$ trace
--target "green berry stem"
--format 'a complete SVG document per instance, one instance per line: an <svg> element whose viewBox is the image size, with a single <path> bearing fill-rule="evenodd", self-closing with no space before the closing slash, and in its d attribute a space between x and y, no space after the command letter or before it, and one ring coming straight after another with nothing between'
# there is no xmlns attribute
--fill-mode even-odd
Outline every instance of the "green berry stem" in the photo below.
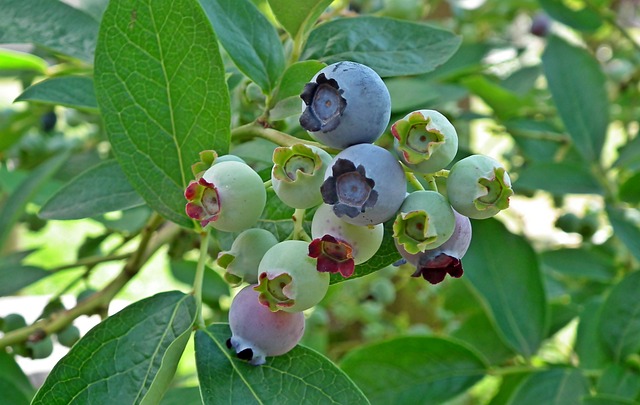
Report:
<svg viewBox="0 0 640 405"><path fill-rule="evenodd" d="M78 317L95 313L108 305L118 292L133 278L156 251L176 237L181 231L180 227L172 223L167 223L161 227L164 221L158 214L154 214L141 233L139 244L119 273L106 287L80 302L74 307L61 312L55 312L48 317L40 320L31 325L15 330L4 335L0 339L0 351L8 346L24 342L34 333L42 333L50 335L64 329Z"/></svg>
<svg viewBox="0 0 640 405"><path fill-rule="evenodd" d="M201 233L200 252L195 275L193 289L193 294L196 300L197 310L196 323L199 328L204 329L206 326L202 314L202 294L205 265L208 254L208 248L210 237L210 232L206 230Z"/></svg>
<svg viewBox="0 0 640 405"><path fill-rule="evenodd" d="M304 220L306 211L306 209L296 209L292 216L293 226L293 230L291 235L289 239L296 240L300 240L304 241L311 242L312 239L310 237L306 232L303 227Z"/></svg>
<svg viewBox="0 0 640 405"><path fill-rule="evenodd" d="M434 174L424 174L423 177L426 181L427 182L428 190L430 190L438 192L438 187L436 183Z"/></svg>
<svg viewBox="0 0 640 405"><path fill-rule="evenodd" d="M424 187L417 178L413 172L408 170L405 167L405 175L409 183L417 190L424 191Z"/></svg>
<svg viewBox="0 0 640 405"><path fill-rule="evenodd" d="M449 170L443 169L431 174L433 175L431 176L435 177L448 178L449 174Z"/></svg>
<svg viewBox="0 0 640 405"><path fill-rule="evenodd" d="M264 185L266 190L268 190L272 188L272 180L270 179L266 181L265 180Z"/></svg>
<svg viewBox="0 0 640 405"><path fill-rule="evenodd" d="M301 143L317 147L325 150L330 153L337 153L338 150L331 148L317 142L303 140L272 128L266 128L258 123L254 122L232 129L231 134L233 139L240 142L252 139L257 137L265 139L275 143L281 146L290 146Z"/></svg>

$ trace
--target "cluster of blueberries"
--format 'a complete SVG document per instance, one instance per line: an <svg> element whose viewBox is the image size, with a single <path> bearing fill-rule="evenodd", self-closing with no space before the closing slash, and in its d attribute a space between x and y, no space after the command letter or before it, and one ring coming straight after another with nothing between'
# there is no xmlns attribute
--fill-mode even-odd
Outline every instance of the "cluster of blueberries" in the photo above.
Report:
<svg viewBox="0 0 640 405"><path fill-rule="evenodd" d="M445 116L434 110L415 110L393 124L394 152L372 144L383 134L390 120L391 104L389 92L381 78L370 67L347 61L329 65L316 74L302 91L303 109L299 122L313 139L340 152L333 157L322 148L303 143L274 149L271 185L278 198L297 211L316 208L312 221L310 240L279 240L269 231L253 227L261 216L267 198L264 184L258 174L240 159L231 155L217 157L214 152L204 152L202 161L194 170L196 177L185 190L187 215L218 230L239 233L229 251L221 252L216 263L226 270L225 279L237 285L244 282L249 284L236 295L231 305L229 319L232 335L227 344L239 357L255 365L264 364L266 356L285 354L298 343L304 331L304 311L320 302L328 289L331 273L338 273L346 278L353 274L355 266L371 259L382 245L385 221L393 220L393 238L399 254L416 269L414 276L421 276L432 284L440 283L446 276L459 277L463 274L461 260L471 241L470 218L479 219L489 218L508 206L512 190L509 176L500 163L484 155L472 155L456 162L449 171L443 169L453 161L458 149L458 138L455 129ZM434 177L446 177L446 196L436 190ZM408 182L415 191L408 192Z"/></svg>

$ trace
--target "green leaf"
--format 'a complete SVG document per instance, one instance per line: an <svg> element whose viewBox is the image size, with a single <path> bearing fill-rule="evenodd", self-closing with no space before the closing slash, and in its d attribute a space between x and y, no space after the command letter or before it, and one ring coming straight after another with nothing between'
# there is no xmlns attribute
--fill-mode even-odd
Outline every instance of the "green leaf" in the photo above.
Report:
<svg viewBox="0 0 640 405"><path fill-rule="evenodd" d="M348 278L344 278L338 273L332 273L330 279L330 283L333 284L365 276L380 270L402 259L396 248L393 239L393 229L392 229L394 218L384 223L384 234L381 246L374 256L366 262L355 266L354 273Z"/></svg>
<svg viewBox="0 0 640 405"><path fill-rule="evenodd" d="M607 395L598 395L600 394L588 397L584 397L581 404L584 405L639 405L640 403L636 401L627 399L620 398L615 396Z"/></svg>
<svg viewBox="0 0 640 405"><path fill-rule="evenodd" d="M28 109L17 111L12 109L10 110L0 111L0 151L4 151L8 149L13 145L28 131L34 126L38 125L40 118L37 114L34 114L32 110Z"/></svg>
<svg viewBox="0 0 640 405"><path fill-rule="evenodd" d="M621 363L630 355L638 353L640 349L640 300L638 300L638 286L640 282L640 272L633 272L628 275L615 286L603 304L599 325L600 336L604 345L614 360Z"/></svg>
<svg viewBox="0 0 640 405"><path fill-rule="evenodd" d="M418 109L422 106L432 102L438 98L438 94L433 90L438 84L419 78L411 77L407 78L404 77L400 78L390 78L384 81L390 93L392 112L406 112L414 109Z"/></svg>
<svg viewBox="0 0 640 405"><path fill-rule="evenodd" d="M459 37L448 31L421 24L381 17L365 16L361 17L337 19L320 25L311 32L302 55L302 59L317 59L329 64L340 61L347 60L361 63L370 67L383 77L410 75L429 72L446 62L457 50L461 41Z"/></svg>
<svg viewBox="0 0 640 405"><path fill-rule="evenodd" d="M44 269L34 266L18 264L0 263L0 297L11 295L32 284L52 274Z"/></svg>
<svg viewBox="0 0 640 405"><path fill-rule="evenodd" d="M47 64L45 60L41 58L31 54L5 49L0 49L0 71L30 71L39 74L45 74L47 68Z"/></svg>
<svg viewBox="0 0 640 405"><path fill-rule="evenodd" d="M113 231L131 235L140 231L148 221L152 214L151 210L146 204L121 211L121 215L114 217L110 216L108 217L102 216L94 217L91 219L104 225L106 229Z"/></svg>
<svg viewBox="0 0 640 405"><path fill-rule="evenodd" d="M503 120L507 120L516 116L523 106L526 106L527 100L497 83L490 81L487 77L480 75L468 76L462 80L462 84L468 88L472 92L484 100L493 110L497 117Z"/></svg>
<svg viewBox="0 0 640 405"><path fill-rule="evenodd" d="M544 190L556 195L560 196L571 193L576 194L603 194L602 188L598 182L584 164L544 162L533 162L524 167L519 173L518 180L514 183L514 187L532 191L537 190Z"/></svg>
<svg viewBox="0 0 640 405"><path fill-rule="evenodd" d="M622 167L626 168L630 170L640 170L640 137L635 137L630 141L621 146L618 151L619 155L615 163L614 162L614 167Z"/></svg>
<svg viewBox="0 0 640 405"><path fill-rule="evenodd" d="M595 369L602 368L609 360L604 346L600 338L599 330L600 318L600 314L602 306L602 301L600 297L596 298L586 303L583 308L580 314L575 343L575 351L578 356L579 364L582 369Z"/></svg>
<svg viewBox="0 0 640 405"><path fill-rule="evenodd" d="M613 227L614 235L621 240L635 258L640 260L640 219L638 216L638 211L633 209L626 209L607 205L606 208L607 215L612 226Z"/></svg>
<svg viewBox="0 0 640 405"><path fill-rule="evenodd" d="M275 16L278 21L289 34L293 38L298 37L300 41L328 6L332 3L332 0L268 0L269 5Z"/></svg>
<svg viewBox="0 0 640 405"><path fill-rule="evenodd" d="M597 12L585 6L584 8L577 10L570 8L565 5L563 0L539 0L540 4L547 13L554 19L580 31L592 32L598 29L602 24L602 19Z"/></svg>
<svg viewBox="0 0 640 405"><path fill-rule="evenodd" d="M164 396L161 401L159 405L192 405L201 404L202 400L200 395L200 391L199 387L195 386L196 387L180 387L170 388Z"/></svg>
<svg viewBox="0 0 640 405"><path fill-rule="evenodd" d="M491 400L488 405L507 405L509 402L509 400L513 394L520 385L531 373L525 372L521 373L510 373L503 376L498 392L495 395Z"/></svg>
<svg viewBox="0 0 640 405"><path fill-rule="evenodd" d="M67 160L70 152L66 151L48 159L32 171L29 176L25 178L13 193L8 197L0 211L0 246L4 246L7 239L13 227L24 211L26 204L30 201L40 188L44 186L53 175Z"/></svg>
<svg viewBox="0 0 640 405"><path fill-rule="evenodd" d="M553 368L530 375L521 385L510 400L509 404L514 405L582 405L581 399L589 393L589 389L588 382L579 370L570 368Z"/></svg>
<svg viewBox="0 0 640 405"><path fill-rule="evenodd" d="M2 401L7 404L16 405L28 405L35 392L35 391L29 380L15 360L13 356L8 354L4 350L0 350L0 392L2 392Z"/></svg>
<svg viewBox="0 0 640 405"><path fill-rule="evenodd" d="M191 165L199 160L199 151L215 149L220 156L228 152L230 133L230 110L224 68L220 55L217 41L210 24L196 0L181 0L162 2L124 0L110 3L103 17L96 55L95 76L96 95L114 153L130 183L152 208L168 219L186 227L193 227L194 223L185 214L184 190L192 178Z"/></svg>
<svg viewBox="0 0 640 405"><path fill-rule="evenodd" d="M230 296L230 290L229 285L219 274L206 265L204 274L202 290L202 300L208 305L214 308L219 308L219 301L222 296ZM193 285L197 266L197 262L184 260L172 260L170 264L171 273L177 280L188 285Z"/></svg>
<svg viewBox="0 0 640 405"><path fill-rule="evenodd" d="M89 77L77 76L66 76L48 79L37 83L27 88L15 101L33 101L47 104L60 105L80 109L92 111L97 111L98 106L95 97L93 79Z"/></svg>
<svg viewBox="0 0 640 405"><path fill-rule="evenodd" d="M341 362L341 367L365 393L372 404L439 404L467 390L482 378L486 371L486 366L478 355L466 347L452 340L434 337L400 337L392 340L360 347L347 354Z"/></svg>
<svg viewBox="0 0 640 405"><path fill-rule="evenodd" d="M514 356L514 351L503 342L495 328L495 326L483 311L478 311L463 320L459 328L453 331L450 336L465 342L470 346L474 348L477 352L482 354L489 364L493 365L497 365L501 364L508 359Z"/></svg>
<svg viewBox="0 0 640 405"><path fill-rule="evenodd" d="M464 278L470 282L473 288L486 304L489 313L496 323L498 331L508 345L524 356L529 357L536 353L546 331L547 308L544 288L537 258L533 250L524 238L510 233L501 223L492 219L471 222L474 234L483 236L472 238L471 246L462 261L465 271Z"/></svg>
<svg viewBox="0 0 640 405"><path fill-rule="evenodd" d="M585 246L578 248L562 248L550 251L546 251L541 254L542 264L561 274L573 278L580 278L603 282L609 282L615 275L616 266L612 259L605 256Z"/></svg>
<svg viewBox="0 0 640 405"><path fill-rule="evenodd" d="M317 352L299 345L286 354L274 357L268 357L265 365L253 366L244 361L237 359L233 351L227 348L225 342L232 335L227 324L212 324L207 329L197 331L195 339L196 360L202 398L205 404L257 404L276 403L282 405L288 404L315 403L322 404L327 403L368 404L367 400L357 386L332 362Z"/></svg>
<svg viewBox="0 0 640 405"><path fill-rule="evenodd" d="M596 391L600 394L606 394L628 399L631 400L637 398L640 393L640 374L632 369L621 366L622 365L612 364L605 369L597 384Z"/></svg>
<svg viewBox="0 0 640 405"><path fill-rule="evenodd" d="M83 12L57 0L31 0L27 2L20 0L3 0L0 18L0 43L33 43L63 54L79 59L92 64L98 30L98 22Z"/></svg>
<svg viewBox="0 0 640 405"><path fill-rule="evenodd" d="M609 121L609 104L605 87L605 77L596 59L585 50L571 45L555 36L549 38L542 58L544 70L551 93L559 114L577 149L588 162L598 162L606 134Z"/></svg>
<svg viewBox="0 0 640 405"><path fill-rule="evenodd" d="M276 85L285 67L284 52L281 42L274 27L250 0L213 0L205 1L201 0L200 2L223 46L237 67L241 71L263 89L265 94L269 94Z"/></svg>
<svg viewBox="0 0 640 405"><path fill-rule="evenodd" d="M640 171L623 182L620 186L618 191L620 199L626 202L633 204L640 204Z"/></svg>
<svg viewBox="0 0 640 405"><path fill-rule="evenodd" d="M70 181L48 200L39 212L40 217L46 219L56 219L60 220L77 219L91 217L114 211L122 210L143 205L143 201L130 184L117 161L113 160L107 160L85 171Z"/></svg>
<svg viewBox="0 0 640 405"><path fill-rule="evenodd" d="M273 100L274 104L278 102L292 97L297 99L297 103L301 105L300 93L301 94L304 87L312 78L316 73L326 66L324 63L312 60L297 62L288 67L283 74L281 81L277 89L274 93ZM299 111L301 108L299 105Z"/></svg>
<svg viewBox="0 0 640 405"><path fill-rule="evenodd" d="M173 375L179 359L190 336L196 313L195 297L175 291L158 294L135 303L100 323L83 337L55 366L34 399L32 405L39 405L103 403L122 404L143 404L159 402Z"/></svg>

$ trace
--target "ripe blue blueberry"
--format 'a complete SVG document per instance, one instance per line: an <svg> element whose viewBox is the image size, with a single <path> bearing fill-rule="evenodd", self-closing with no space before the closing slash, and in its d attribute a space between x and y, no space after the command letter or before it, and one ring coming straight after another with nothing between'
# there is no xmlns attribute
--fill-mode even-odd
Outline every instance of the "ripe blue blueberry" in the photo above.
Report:
<svg viewBox="0 0 640 405"><path fill-rule="evenodd" d="M354 144L374 142L385 130L390 118L391 104L389 92L381 78L369 67L355 62L343 61L328 66L319 71L305 87L300 96L304 103L304 109L300 119L300 124L316 140L334 148L343 149Z"/></svg>
<svg viewBox="0 0 640 405"><path fill-rule="evenodd" d="M229 312L229 323L232 334L231 338L227 340L227 347L235 350L237 357L248 362L253 365L259 365L264 364L267 356L278 356L286 353L295 347L303 335L305 327L305 321L303 312L292 313L281 311L273 312L259 302L259 293L254 290L254 285L249 285L240 291L233 299Z"/></svg>
<svg viewBox="0 0 640 405"><path fill-rule="evenodd" d="M377 225L393 217L403 201L406 193L406 180L403 169L395 157L387 150L372 144L359 144L348 147L335 156L325 175L325 180L321 187L322 198L325 203L332 206L335 214L344 221L356 225Z"/></svg>

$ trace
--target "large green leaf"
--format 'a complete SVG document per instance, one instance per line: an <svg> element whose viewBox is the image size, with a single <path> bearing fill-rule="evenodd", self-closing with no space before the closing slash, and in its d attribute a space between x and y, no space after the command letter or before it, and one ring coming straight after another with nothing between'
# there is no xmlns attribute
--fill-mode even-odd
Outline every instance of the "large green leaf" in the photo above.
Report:
<svg viewBox="0 0 640 405"><path fill-rule="evenodd" d="M618 191L620 199L629 203L638 205L640 202L640 172L637 172L629 178L622 183L621 183Z"/></svg>
<svg viewBox="0 0 640 405"><path fill-rule="evenodd" d="M606 209L607 215L614 231L614 235L622 241L636 259L640 260L640 222L638 219L638 211L634 209L628 209L607 205Z"/></svg>
<svg viewBox="0 0 640 405"><path fill-rule="evenodd" d="M604 255L595 250L584 247L579 248L563 248L542 252L541 257L542 263L546 266L559 273L568 277L575 278L581 278L603 282L608 282L615 276L615 264L611 258Z"/></svg>
<svg viewBox="0 0 640 405"><path fill-rule="evenodd" d="M463 79L461 83L472 92L482 98L500 119L505 120L518 116L518 112L526 105L526 99L502 86L498 83L491 80L487 77L482 75L473 75Z"/></svg>
<svg viewBox="0 0 640 405"><path fill-rule="evenodd" d="M571 193L580 194L602 194L602 187L585 165L568 163L543 162L535 163L529 164L519 172L518 180L514 183L514 187L532 191L539 190L544 190L556 195L560 196Z"/></svg>
<svg viewBox="0 0 640 405"><path fill-rule="evenodd" d="M0 71L7 71L11 72L18 71L29 71L40 74L44 74L46 72L47 64L45 60L41 58L31 54L5 49L0 49Z"/></svg>
<svg viewBox="0 0 640 405"><path fill-rule="evenodd" d="M308 31L324 11L332 2L332 0L268 0L269 5L278 21L289 34L293 38L303 38L304 34Z"/></svg>
<svg viewBox="0 0 640 405"><path fill-rule="evenodd" d="M543 9L553 18L573 28L580 30L589 32L594 31L602 25L602 19L597 11L591 9L586 6L584 8L577 10L568 7L563 0L538 0Z"/></svg>
<svg viewBox="0 0 640 405"><path fill-rule="evenodd" d="M484 376L486 366L480 358L467 347L448 339L433 337L401 337L388 341L364 346L350 352L341 363L341 367L362 389L373 404L441 404L446 400L466 391Z"/></svg>
<svg viewBox="0 0 640 405"><path fill-rule="evenodd" d="M167 218L183 226L192 227L194 223L184 213L184 189L192 178L191 165L199 160L199 151L214 149L221 155L228 152L230 133L230 119L229 98L224 69L215 35L207 18L196 0L179 0L167 2L123 0L110 3L103 17L95 60L95 77L96 95L114 152L128 180L149 206Z"/></svg>
<svg viewBox="0 0 640 405"><path fill-rule="evenodd" d="M23 212L27 203L30 202L39 189L44 186L53 175L67 160L69 156L68 150L50 158L40 165L30 173L4 203L0 211L0 247L4 245L13 227Z"/></svg>
<svg viewBox="0 0 640 405"><path fill-rule="evenodd" d="M331 63L346 60L362 63L370 67L383 77L409 75L429 72L446 62L457 50L461 42L459 37L448 31L421 24L381 17L365 16L361 17L337 19L320 25L311 32L302 55L302 59L317 59L327 63Z"/></svg>
<svg viewBox="0 0 640 405"><path fill-rule="evenodd" d="M609 360L606 350L600 338L599 328L600 320L600 314L602 306L602 301L599 296L584 305L579 317L579 321L576 336L574 349L579 359L579 364L582 369L595 369L603 367Z"/></svg>
<svg viewBox="0 0 640 405"><path fill-rule="evenodd" d="M262 88L265 93L269 94L279 79L285 67L284 53L282 45L274 27L250 0L200 0L202 6L210 20L223 46L236 65L241 71Z"/></svg>
<svg viewBox="0 0 640 405"><path fill-rule="evenodd" d="M597 384L596 391L600 394L614 395L621 398L625 398L631 400L637 398L640 393L640 375L636 370L616 364L612 364L606 368L605 368Z"/></svg>
<svg viewBox="0 0 640 405"><path fill-rule="evenodd" d="M108 212L122 210L143 205L144 201L131 186L117 161L113 160L107 160L87 170L74 178L49 199L39 212L39 216L46 219L78 219L96 216Z"/></svg>
<svg viewBox="0 0 640 405"><path fill-rule="evenodd" d="M64 3L57 0L1 0L0 5L0 28L0 43L33 43L53 50L62 54L77 58L89 63L92 63L98 31L98 22L87 14Z"/></svg>
<svg viewBox="0 0 640 405"><path fill-rule="evenodd" d="M225 342L232 335L227 324L213 324L206 329L196 332L195 342L196 358L201 394L205 404L261 404L276 403L280 405L308 403L340 403L354 405L369 403L359 389L339 368L326 358L313 350L300 346L296 347L285 355L267 358L266 364L259 366L253 366L244 361L237 359L233 351L227 348Z"/></svg>
<svg viewBox="0 0 640 405"><path fill-rule="evenodd" d="M537 258L533 250L524 238L510 233L501 223L493 219L472 222L473 234L482 236L472 238L471 246L462 260L465 271L464 277L468 280L485 303L491 316L495 321L499 333L512 348L523 355L529 357L535 354L545 334L547 314L546 298Z"/></svg>
<svg viewBox="0 0 640 405"><path fill-rule="evenodd" d="M89 77L77 76L66 76L53 78L36 83L25 90L15 101L34 101L49 104L60 105L93 111L98 108L94 90L93 79Z"/></svg>
<svg viewBox="0 0 640 405"><path fill-rule="evenodd" d="M553 99L561 118L577 149L588 162L598 162L609 122L609 104L605 84L605 77L596 59L585 50L568 44L558 37L552 35L549 39L542 58L544 70Z"/></svg>
<svg viewBox="0 0 640 405"><path fill-rule="evenodd" d="M53 369L34 399L33 405L78 404L98 403L107 404L148 404L158 403L172 378L179 359L190 336L196 313L195 297L175 291L155 295L133 304L99 324L84 336Z"/></svg>
<svg viewBox="0 0 640 405"><path fill-rule="evenodd" d="M570 368L555 368L532 374L524 381L509 401L509 405L582 405L582 397L586 396L589 392L589 387L587 379L583 376L579 370Z"/></svg>
<svg viewBox="0 0 640 405"><path fill-rule="evenodd" d="M287 117L300 114L301 110L301 102L300 95L304 87L319 70L326 66L323 62L311 60L293 63L286 69L276 90L270 100L270 107L274 106L270 111L270 118L274 120L280 120Z"/></svg>
<svg viewBox="0 0 640 405"><path fill-rule="evenodd" d="M52 274L44 269L35 266L0 262L0 297L11 295L28 286Z"/></svg>
<svg viewBox="0 0 640 405"><path fill-rule="evenodd" d="M640 300L638 300L638 287L640 283L640 272L633 272L625 277L620 283L615 286L603 304L599 326L600 338L615 361L623 362L628 355L637 354L640 350Z"/></svg>
<svg viewBox="0 0 640 405"><path fill-rule="evenodd" d="M0 350L0 392L2 392L2 399L3 403L14 405L28 405L35 392L35 391L28 378L14 359L14 357L10 355L3 350Z"/></svg>

